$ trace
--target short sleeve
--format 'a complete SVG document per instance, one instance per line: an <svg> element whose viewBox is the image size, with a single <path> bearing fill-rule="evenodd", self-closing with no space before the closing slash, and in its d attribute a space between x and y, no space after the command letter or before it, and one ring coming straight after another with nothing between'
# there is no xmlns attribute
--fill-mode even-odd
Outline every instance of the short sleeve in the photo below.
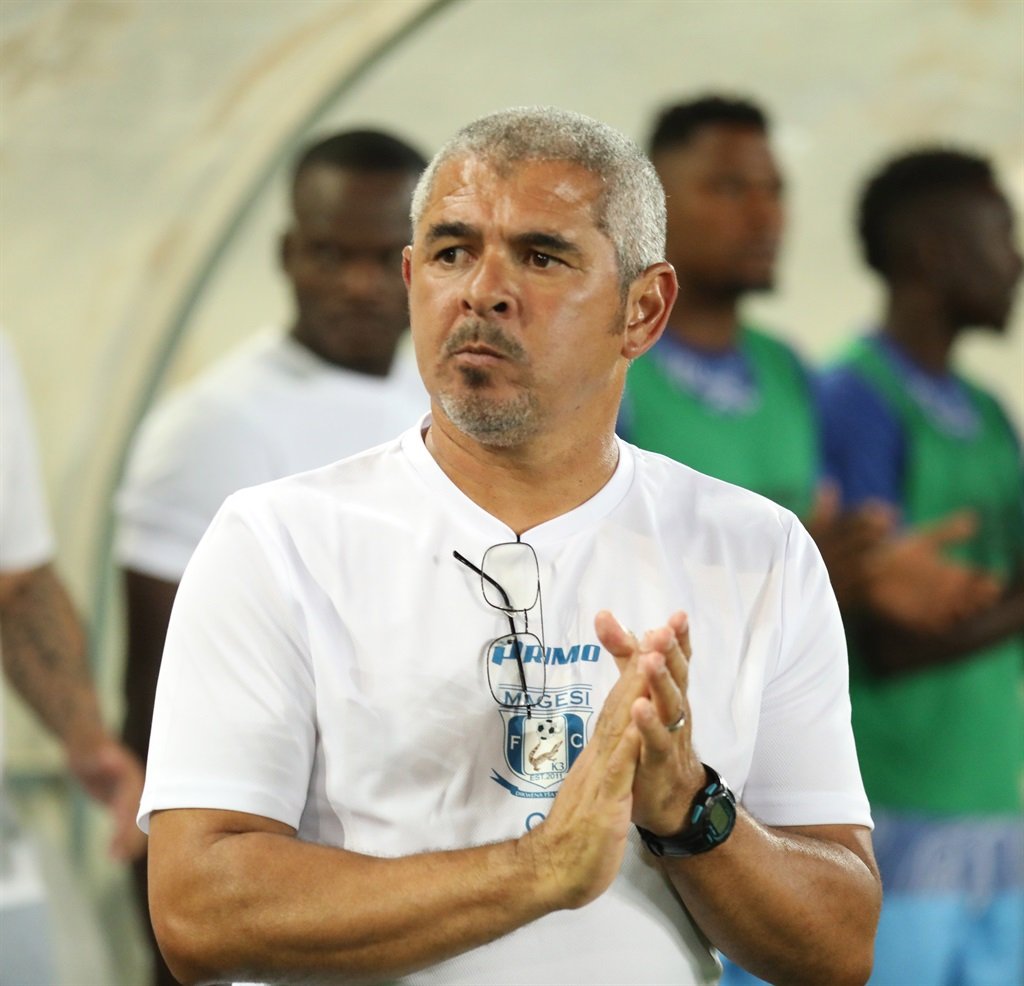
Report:
<svg viewBox="0 0 1024 986"><path fill-rule="evenodd" d="M5 335L0 332L0 571L9 572L34 568L51 560L54 548L30 407L15 354Z"/></svg>
<svg viewBox="0 0 1024 986"><path fill-rule="evenodd" d="M857 759L851 721L846 644L840 615L823 562L812 539L793 517L786 548L778 617L781 629L778 663L768 676L762 698L760 722L750 773L743 794L743 803L759 819L768 825L872 824Z"/></svg>
<svg viewBox="0 0 1024 986"><path fill-rule="evenodd" d="M115 555L120 566L174 582L179 581L187 563L211 520L226 498L233 492L274 478L263 441L239 414L199 393L186 391L157 408L143 423L132 446L125 475L116 498L117 528L115 538Z"/></svg>
<svg viewBox="0 0 1024 986"><path fill-rule="evenodd" d="M214 521L188 566L175 599L158 683L146 783L139 816L141 826L147 829L150 812L171 808L202 808L242 811L278 820L297 829L305 802L315 751L315 691L300 612L291 587L278 579L282 570L272 521L247 515L231 497Z"/></svg>
<svg viewBox="0 0 1024 986"><path fill-rule="evenodd" d="M822 374L818 382L817 393L822 425L822 440L826 474L839 486L844 506L855 508L868 499L878 499L901 507L905 453L905 440L902 425L883 400L868 383L848 368L839 367Z"/></svg>

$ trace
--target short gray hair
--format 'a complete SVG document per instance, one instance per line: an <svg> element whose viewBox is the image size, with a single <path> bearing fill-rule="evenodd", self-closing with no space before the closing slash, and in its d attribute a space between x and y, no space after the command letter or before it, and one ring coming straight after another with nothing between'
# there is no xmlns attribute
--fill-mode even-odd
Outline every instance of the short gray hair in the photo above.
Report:
<svg viewBox="0 0 1024 986"><path fill-rule="evenodd" d="M614 245L622 285L627 285L652 264L665 257L665 195L659 179L649 159L635 143L610 126L584 115L552 107L515 107L484 116L464 127L438 151L420 178L413 195L411 210L413 229L417 227L431 195L438 170L449 161L466 156L478 157L492 162L499 168L526 161L564 161L584 168L603 182L604 192L598 203L597 226Z"/></svg>

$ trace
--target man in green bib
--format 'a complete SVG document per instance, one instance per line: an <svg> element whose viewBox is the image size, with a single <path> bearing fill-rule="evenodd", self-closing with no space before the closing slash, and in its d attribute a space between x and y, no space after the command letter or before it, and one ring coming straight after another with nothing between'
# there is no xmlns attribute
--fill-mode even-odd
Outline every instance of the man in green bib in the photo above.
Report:
<svg viewBox="0 0 1024 986"><path fill-rule="evenodd" d="M910 634L873 617L848 624L854 729L875 823L875 846L886 890L872 983L973 984L1024 982L1024 826L1021 819L1021 783L1024 778L1024 584L1024 486L1019 438L995 398L951 369L954 342L971 326L1004 331L1023 264L1014 243L1012 211L985 159L945 148L908 153L886 164L867 184L860 201L859 224L865 259L883 280L888 295L879 333L855 342L822 382L826 459L847 507L878 497L892 504L904 525L922 525L961 509L970 511L975 533L949 551L959 561L987 571L1006 588L999 602L939 634Z"/></svg>
<svg viewBox="0 0 1024 986"><path fill-rule="evenodd" d="M665 109L656 124L647 148L667 194L668 254L681 286L670 324L660 344L631 366L620 429L630 441L673 458L706 473L763 494L807 519L814 502L819 470L819 447L815 408L808 374L791 347L742 321L738 304L747 293L772 289L784 221L783 180L769 142L767 117L759 107L745 100L708 96Z"/></svg>

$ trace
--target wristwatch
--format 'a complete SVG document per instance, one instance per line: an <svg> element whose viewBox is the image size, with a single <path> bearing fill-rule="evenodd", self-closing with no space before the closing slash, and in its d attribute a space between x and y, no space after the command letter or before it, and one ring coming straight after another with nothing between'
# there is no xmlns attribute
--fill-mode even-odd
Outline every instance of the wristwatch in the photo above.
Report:
<svg viewBox="0 0 1024 986"><path fill-rule="evenodd" d="M639 826L637 828L643 842L652 854L658 857L683 858L707 852L724 842L732 831L736 817L736 801L733 793L713 768L704 763L705 783L698 792L688 815L686 824L680 832L669 836L659 836Z"/></svg>

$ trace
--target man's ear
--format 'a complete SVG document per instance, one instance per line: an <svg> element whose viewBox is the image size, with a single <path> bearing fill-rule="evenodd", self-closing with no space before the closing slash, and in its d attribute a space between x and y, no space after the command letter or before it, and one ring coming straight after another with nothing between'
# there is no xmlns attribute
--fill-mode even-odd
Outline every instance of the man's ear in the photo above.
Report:
<svg viewBox="0 0 1024 986"><path fill-rule="evenodd" d="M665 261L651 265L630 284L627 300L625 330L623 336L622 355L631 361L651 348L660 337L667 323L678 292L678 284L674 268Z"/></svg>
<svg viewBox="0 0 1024 986"><path fill-rule="evenodd" d="M412 248L410 244L403 248L402 255L402 275L407 291L411 283L411 264Z"/></svg>

